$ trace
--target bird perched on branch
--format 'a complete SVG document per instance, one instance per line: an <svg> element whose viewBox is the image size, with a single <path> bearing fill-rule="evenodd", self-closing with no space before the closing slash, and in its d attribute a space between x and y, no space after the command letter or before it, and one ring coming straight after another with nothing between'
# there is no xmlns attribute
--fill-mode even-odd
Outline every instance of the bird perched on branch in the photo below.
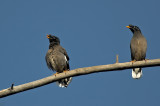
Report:
<svg viewBox="0 0 160 106"><path fill-rule="evenodd" d="M147 47L147 42L145 38L142 34L140 29L139 28L139 27L129 24L131 25L125 27L129 28L132 32L133 34L133 36L131 40L130 44L131 58L132 62L138 61L145 60ZM136 79L139 79L142 75L142 71L141 67L137 68L133 68L132 71L132 77Z"/></svg>
<svg viewBox="0 0 160 106"><path fill-rule="evenodd" d="M70 70L69 63L69 56L68 56L66 51L60 44L60 39L57 37L49 34L48 36L47 34L47 38L48 38L50 43L49 45L49 49L45 57L48 68L52 70L56 71L56 72L55 77L56 75L56 74L61 73L65 72L63 71L68 71ZM64 88L62 87L67 87L70 82L71 82L72 78L73 77L69 77L69 78L62 79L58 81L57 82L58 86Z"/></svg>

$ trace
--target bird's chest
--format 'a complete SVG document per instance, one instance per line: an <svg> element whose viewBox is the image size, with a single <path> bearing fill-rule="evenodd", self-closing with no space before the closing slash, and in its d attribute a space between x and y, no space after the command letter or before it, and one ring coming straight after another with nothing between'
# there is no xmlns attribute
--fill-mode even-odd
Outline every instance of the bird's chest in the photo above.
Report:
<svg viewBox="0 0 160 106"><path fill-rule="evenodd" d="M143 44L141 40L141 38L135 37L133 37L131 41L131 44L130 45L132 50L136 51L140 51L143 47L142 48Z"/></svg>
<svg viewBox="0 0 160 106"><path fill-rule="evenodd" d="M66 58L62 53L56 52L52 52L50 56L49 57L50 62L53 68L53 70L57 71L58 72L63 72L63 70L66 65Z"/></svg>
<svg viewBox="0 0 160 106"><path fill-rule="evenodd" d="M145 57L142 55L144 55L143 51L145 50L143 50L144 46L142 41L141 38L135 37L137 38L133 38L131 41L131 46L130 50L131 48L132 59L139 60L140 60Z"/></svg>

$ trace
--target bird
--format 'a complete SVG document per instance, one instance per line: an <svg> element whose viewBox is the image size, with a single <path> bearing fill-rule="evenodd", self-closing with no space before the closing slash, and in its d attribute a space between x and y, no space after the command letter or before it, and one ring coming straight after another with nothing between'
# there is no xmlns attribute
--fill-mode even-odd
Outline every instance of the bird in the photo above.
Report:
<svg viewBox="0 0 160 106"><path fill-rule="evenodd" d="M147 45L147 41L146 39L143 35L139 27L137 26L132 25L132 24L127 25L129 26L125 26L130 29L133 34L133 36L130 43L131 60L131 62L132 62L144 60L147 60L145 59L146 57ZM142 68L140 67L136 68L133 68L132 71L132 78L137 79L141 78L142 74Z"/></svg>
<svg viewBox="0 0 160 106"><path fill-rule="evenodd" d="M69 61L69 57L66 51L60 44L60 39L57 37L53 35L49 34L48 33L47 37L49 40L49 49L46 54L45 58L48 68L54 71L56 71L56 74L53 74L56 76L57 74L65 72L70 70ZM64 87L66 88L71 81L72 79L72 77L70 77L63 79L59 80L56 82L59 86L60 87L64 88Z"/></svg>

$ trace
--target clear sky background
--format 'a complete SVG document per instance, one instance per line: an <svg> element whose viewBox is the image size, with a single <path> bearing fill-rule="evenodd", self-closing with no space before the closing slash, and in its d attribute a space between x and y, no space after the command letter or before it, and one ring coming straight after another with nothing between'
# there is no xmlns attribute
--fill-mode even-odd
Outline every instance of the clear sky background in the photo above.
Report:
<svg viewBox="0 0 160 106"><path fill-rule="evenodd" d="M45 60L45 56L48 49L49 42L45 34L54 34L60 38L61 44L67 51L70 58L70 65L71 69L98 65L113 64L116 60L116 54L119 54L119 62L126 62L130 61L130 50L129 46L132 35L131 31L124 26L131 24L139 26L143 34L146 38L148 42L147 59L153 59L160 58L160 48L159 50L160 42L160 36L159 32L160 28L160 0L84 0L0 0L0 69L0 89L4 89L10 87L12 83L19 85L46 77L55 73L47 68ZM60 88L54 83L41 87L20 93L0 99L0 106L136 106L160 106L160 67L143 68L143 77L139 80L132 79L131 74L131 69L121 71L97 73L78 77L74 77L72 82L67 89Z"/></svg>

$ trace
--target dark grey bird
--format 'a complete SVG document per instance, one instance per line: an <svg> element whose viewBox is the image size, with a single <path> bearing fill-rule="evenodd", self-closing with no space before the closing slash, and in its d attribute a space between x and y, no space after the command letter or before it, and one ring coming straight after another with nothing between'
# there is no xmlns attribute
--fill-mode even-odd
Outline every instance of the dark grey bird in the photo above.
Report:
<svg viewBox="0 0 160 106"><path fill-rule="evenodd" d="M143 35L142 34L140 29L139 28L139 27L129 24L131 25L125 27L129 28L132 32L133 34L133 36L131 40L130 44L131 58L132 62L137 61L145 60L147 47L147 41ZM133 68L132 71L132 77L136 79L139 79L142 75L142 71L141 67L137 67L139 68Z"/></svg>
<svg viewBox="0 0 160 106"><path fill-rule="evenodd" d="M50 45L49 43L49 48L48 52L47 52L45 57L48 68L57 72L56 73L55 75L59 73L63 73L64 71L68 71L70 70L69 63L69 57L66 51L60 44L60 39L57 37L49 34L50 35L47 35L48 40L49 38ZM72 78L73 77L69 77L69 78L62 79L58 81L57 82L58 86L64 88L62 87L67 87L70 82L71 82Z"/></svg>

